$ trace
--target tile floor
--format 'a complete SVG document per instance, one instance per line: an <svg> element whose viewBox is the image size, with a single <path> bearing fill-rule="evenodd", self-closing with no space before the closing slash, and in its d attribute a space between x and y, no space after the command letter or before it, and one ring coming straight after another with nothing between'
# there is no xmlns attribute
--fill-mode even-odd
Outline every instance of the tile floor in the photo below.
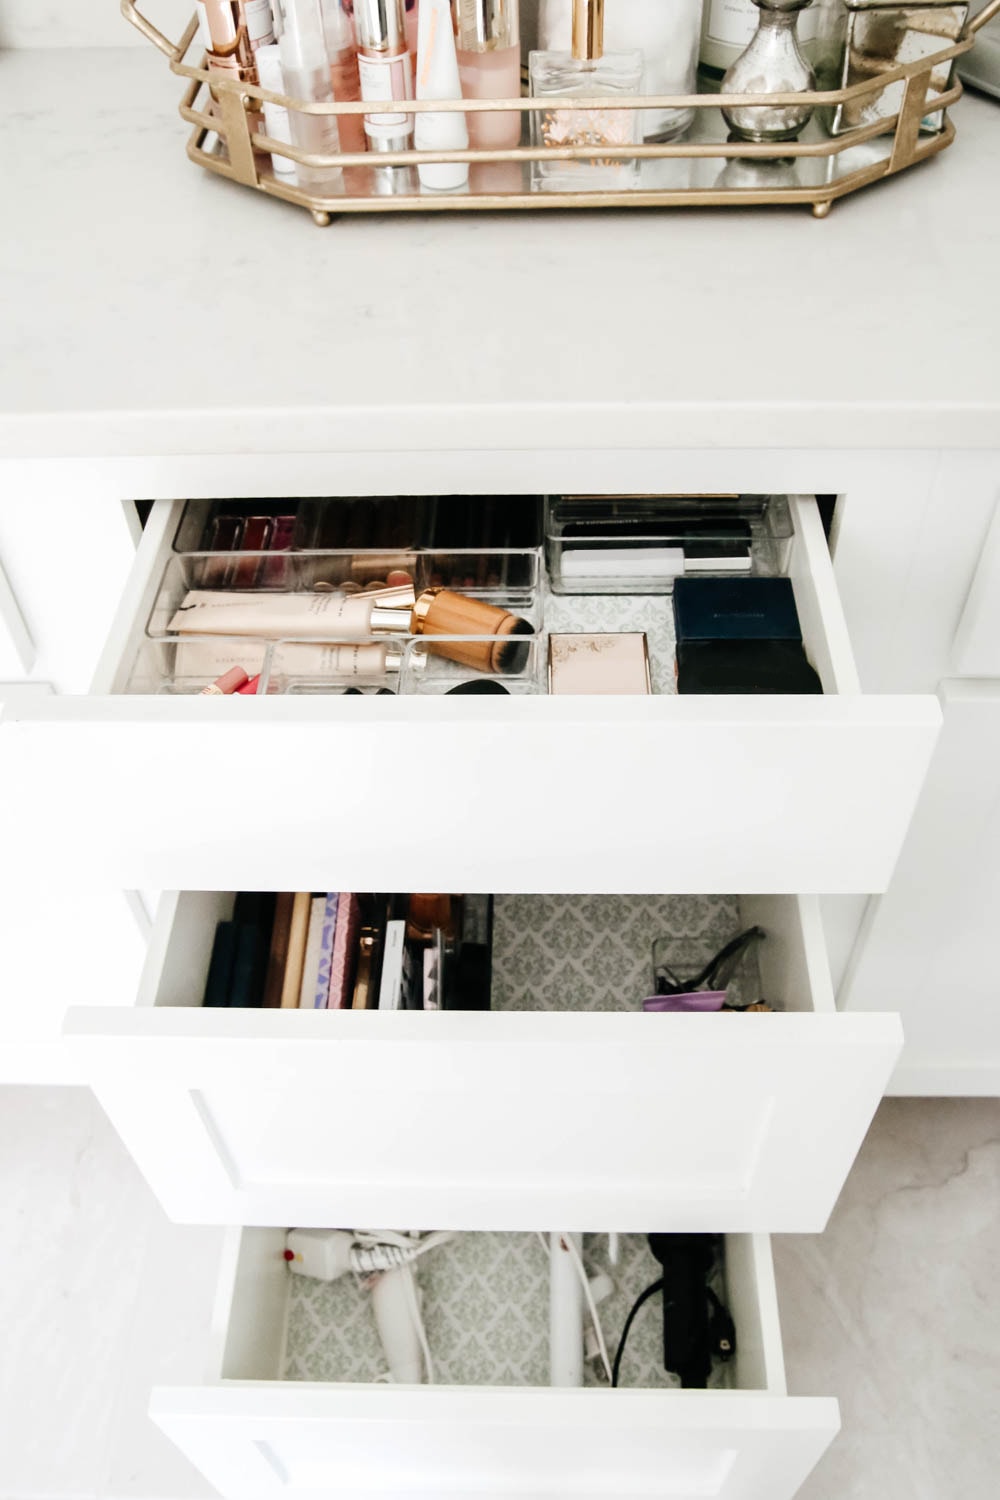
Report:
<svg viewBox="0 0 1000 1500"><path fill-rule="evenodd" d="M894 1101L884 1103L825 1235L775 1239L775 1256L791 1393L834 1395L841 1401L844 1432L801 1492L801 1500L982 1500L995 1492L1000 1449L1000 1101ZM90 1094L80 1089L6 1088L0 1096L0 1500L207 1500L212 1492L144 1415L151 1384L198 1380L222 1231L169 1225Z"/></svg>

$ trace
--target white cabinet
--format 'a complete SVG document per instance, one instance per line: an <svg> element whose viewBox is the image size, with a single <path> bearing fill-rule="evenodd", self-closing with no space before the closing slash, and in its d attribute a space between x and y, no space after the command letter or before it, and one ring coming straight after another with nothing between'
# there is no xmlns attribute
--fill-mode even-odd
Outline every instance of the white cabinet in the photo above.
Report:
<svg viewBox="0 0 1000 1500"><path fill-rule="evenodd" d="M483 698L361 698L120 696L141 645L178 520L179 504L159 502L149 525L95 686L97 695L8 708L0 735L0 772L23 792L7 811L5 831L23 872L49 870L56 845L63 868L124 888L380 889L390 850L394 888L419 890L852 892L884 890L905 834L939 727L939 709L932 697L862 695L815 502L796 497L790 573L807 648L826 689L817 697Z"/></svg>
<svg viewBox="0 0 1000 1500"><path fill-rule="evenodd" d="M249 1229L234 1235L223 1265L216 1314L216 1355L204 1386L155 1390L151 1415L228 1500L302 1499L335 1494L345 1500L423 1500L443 1496L522 1500L585 1495L596 1500L637 1500L658 1495L677 1500L790 1500L839 1428L836 1402L821 1398L789 1398L786 1388L769 1240L764 1236L728 1235L725 1242L725 1290L737 1327L737 1353L722 1389L553 1389L540 1384L402 1386L358 1383L349 1338L340 1339L343 1369L319 1378L284 1379L294 1333L282 1230ZM542 1345L533 1364L544 1369L547 1309L544 1250L536 1249L539 1279L531 1275L530 1245L522 1253L516 1299L532 1300L541 1316L521 1327L521 1341ZM461 1327L488 1330L491 1286L481 1281L474 1296L462 1299ZM433 1350L435 1305L425 1296L424 1317ZM485 1332L480 1368L491 1365L490 1338ZM650 1256L651 1280L659 1269Z"/></svg>
<svg viewBox="0 0 1000 1500"><path fill-rule="evenodd" d="M67 1023L79 1065L169 1214L182 1220L254 1224L382 1223L431 1223L442 1228L529 1229L554 1221L574 1229L815 1231L823 1228L874 1112L902 1043L894 1015L844 1016L835 1012L816 898L746 896L740 903L740 925L762 925L762 992L780 1011L774 1014L657 1015L640 1012L641 988L621 996L622 1011L607 1011L600 987L563 954L539 952L545 990L570 989L567 1009L437 1013L205 1009L201 1001L216 920L230 915L231 895L185 892L164 897L137 1007L73 1009ZM513 932L504 945L494 939L494 990L519 1005L498 969L517 958ZM608 903L608 942L628 903ZM643 928L640 974L656 927Z"/></svg>
<svg viewBox="0 0 1000 1500"><path fill-rule="evenodd" d="M889 892L871 901L841 996L851 1012L904 1009L907 1050L893 1081L893 1093L981 1095L1000 1093L1000 986L995 939L1000 898L1000 682L957 679L943 683L944 731Z"/></svg>

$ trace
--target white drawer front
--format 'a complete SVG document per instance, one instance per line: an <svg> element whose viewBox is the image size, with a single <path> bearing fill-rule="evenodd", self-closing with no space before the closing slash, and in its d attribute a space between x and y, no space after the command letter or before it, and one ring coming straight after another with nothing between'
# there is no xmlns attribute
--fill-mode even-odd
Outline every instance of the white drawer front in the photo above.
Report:
<svg viewBox="0 0 1000 1500"><path fill-rule="evenodd" d="M4 822L22 872L50 873L56 847L62 865L127 888L381 888L388 857L397 888L458 890L872 892L886 888L919 792L941 720L932 697L862 697L832 570L814 502L796 501L791 575L805 639L826 691L822 697L487 698L269 697L261 699L117 695L144 629L180 512L166 501L153 513L93 697L8 707L0 728L0 773L17 792Z"/></svg>
<svg viewBox="0 0 1000 1500"><path fill-rule="evenodd" d="M902 1047L898 1019L888 1015L837 1015L834 1009L817 905L812 897L743 898L741 920L765 927L763 992L787 1009L781 1014L647 1015L638 1010L590 1013L582 977L579 1007L564 1011L411 1013L202 1009L200 1003L215 922L227 898L185 892L164 902L139 1007L70 1010L67 1025L83 1071L168 1213L179 1220L255 1224L325 1224L334 1205L344 1222L434 1222L442 1227L523 1229L554 1220L571 1228L821 1230L833 1206Z"/></svg>
<svg viewBox="0 0 1000 1500"><path fill-rule="evenodd" d="M584 1496L597 1500L697 1500L790 1500L836 1432L839 1422L835 1400L789 1399L785 1387L769 1243L765 1237L727 1236L726 1293L736 1321L738 1356L730 1378L735 1389L553 1389L542 1386L390 1386L286 1382L278 1378L287 1335L281 1232L247 1231L224 1271L219 1302L221 1358L209 1385L155 1391L151 1415L226 1498L246 1500L334 1495L350 1500L373 1496L412 1500L444 1496L529 1500ZM464 1302L460 1318L475 1317L476 1303Z"/></svg>

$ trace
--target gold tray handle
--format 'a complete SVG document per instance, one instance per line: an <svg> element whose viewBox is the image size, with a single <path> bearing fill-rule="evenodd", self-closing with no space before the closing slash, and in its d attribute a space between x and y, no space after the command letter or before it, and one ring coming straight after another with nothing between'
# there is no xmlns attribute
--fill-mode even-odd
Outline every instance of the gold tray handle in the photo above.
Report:
<svg viewBox="0 0 1000 1500"><path fill-rule="evenodd" d="M149 21L141 14L132 0L121 0L121 14L150 41L172 62L178 61L181 55L179 46L172 43ZM994 0L994 8L1000 5L1000 0Z"/></svg>
<svg viewBox="0 0 1000 1500"><path fill-rule="evenodd" d="M992 0L974 17L968 21L966 28L966 36L973 36L977 31L1000 13L1000 0Z"/></svg>

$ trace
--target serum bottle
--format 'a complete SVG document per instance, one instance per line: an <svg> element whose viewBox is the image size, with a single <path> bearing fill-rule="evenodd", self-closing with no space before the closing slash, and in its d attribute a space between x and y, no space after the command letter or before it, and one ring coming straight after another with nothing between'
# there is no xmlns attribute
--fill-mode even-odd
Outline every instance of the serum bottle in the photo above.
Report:
<svg viewBox="0 0 1000 1500"><path fill-rule="evenodd" d="M411 55L407 47L403 0L355 0L355 23L358 43L361 96L366 102L405 101L413 98L413 76ZM385 111L364 115L364 126L370 149L383 152L409 149L413 132L413 115L397 111Z"/></svg>
<svg viewBox="0 0 1000 1500"><path fill-rule="evenodd" d="M515 99L521 96L518 0L453 0L457 32L457 56L463 97L469 99ZM521 114L512 112L470 111L467 120L470 146L479 149L509 149L519 146L521 137Z"/></svg>

